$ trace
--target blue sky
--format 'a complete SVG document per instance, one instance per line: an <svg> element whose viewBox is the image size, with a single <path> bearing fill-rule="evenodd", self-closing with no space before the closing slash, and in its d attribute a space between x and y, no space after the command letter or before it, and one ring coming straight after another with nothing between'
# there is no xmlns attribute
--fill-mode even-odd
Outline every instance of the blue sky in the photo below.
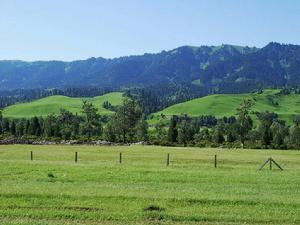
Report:
<svg viewBox="0 0 300 225"><path fill-rule="evenodd" d="M261 47L272 41L284 43L300 44L300 1L296 0L105 0L0 0L0 59L18 59L31 61L36 60L48 60L52 59L63 60L85 59L91 57L101 57L111 58L121 56L157 52L171 49L184 45L192 45L196 46L205 45L235 44Z"/></svg>

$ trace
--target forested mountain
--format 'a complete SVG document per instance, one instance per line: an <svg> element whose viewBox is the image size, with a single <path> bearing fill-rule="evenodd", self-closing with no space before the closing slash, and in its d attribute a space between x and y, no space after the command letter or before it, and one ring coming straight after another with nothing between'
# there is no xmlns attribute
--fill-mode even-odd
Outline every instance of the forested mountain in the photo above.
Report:
<svg viewBox="0 0 300 225"><path fill-rule="evenodd" d="M85 60L68 62L56 61L38 61L34 62L14 61L5 60L0 62L0 89L39 88L59 88L89 86L119 88L145 87L149 86L175 84L195 85L199 89L204 89L208 92L233 93L246 92L262 88L271 87L280 87L288 85L295 86L300 85L300 46L296 45L285 45L277 43L271 43L261 49L229 45L215 46L205 46L197 47L185 46L169 51L163 51L157 54L146 54L138 56L131 56L111 59L97 58L92 58Z"/></svg>

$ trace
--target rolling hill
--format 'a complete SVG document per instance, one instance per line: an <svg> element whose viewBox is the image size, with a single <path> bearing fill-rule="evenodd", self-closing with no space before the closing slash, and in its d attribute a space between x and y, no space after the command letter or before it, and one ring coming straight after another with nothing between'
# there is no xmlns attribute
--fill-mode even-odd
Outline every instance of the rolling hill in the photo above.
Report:
<svg viewBox="0 0 300 225"><path fill-rule="evenodd" d="M236 109L243 99L252 99L254 105L252 108L252 113L264 111L268 111L277 113L281 119L291 123L296 115L300 115L300 94L281 94L279 89L269 89L259 93L237 94L215 94L173 105L153 114L152 119L149 120L150 123L155 123L161 116L163 114L168 117L176 115L186 114L190 116L210 115L214 115L217 117L230 116L235 115ZM75 113L81 114L82 100L85 99L93 103L98 109L100 114L111 114L112 112L102 107L103 101L108 101L113 105L117 105L121 103L123 97L121 92L114 92L92 98L75 98L63 96L52 96L33 101L29 103L23 103L17 104L7 107L3 110L3 114L5 117L16 118L29 118L35 116L46 116L51 113L58 114L61 107Z"/></svg>
<svg viewBox="0 0 300 225"><path fill-rule="evenodd" d="M89 101L93 103L97 107L100 114L111 114L112 112L102 107L103 101L109 101L113 105L117 105L121 103L123 97L121 92L114 92L107 94L103 95L92 98L75 98L64 96L59 96L61 95L47 97L27 103L23 103L17 104L7 107L3 110L3 114L5 117L16 118L29 118L35 116L46 116L51 113L58 114L61 108L63 108L75 113L81 114L82 100L84 99Z"/></svg>
<svg viewBox="0 0 300 225"><path fill-rule="evenodd" d="M252 108L252 112L268 111L277 113L281 119L291 123L294 117L300 114L300 94L292 94L286 95L280 94L280 90L266 90L261 93L239 94L217 94L195 99L186 102L173 105L161 111L154 114L153 120L158 119L162 113L167 116L185 114L192 116L207 115L214 115L217 117L230 116L235 115L236 109L240 103L244 99L253 99L254 105Z"/></svg>

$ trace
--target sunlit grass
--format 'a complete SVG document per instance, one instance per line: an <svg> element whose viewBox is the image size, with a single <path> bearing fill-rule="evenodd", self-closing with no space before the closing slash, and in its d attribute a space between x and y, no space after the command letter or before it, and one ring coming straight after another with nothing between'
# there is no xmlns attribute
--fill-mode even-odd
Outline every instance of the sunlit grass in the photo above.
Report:
<svg viewBox="0 0 300 225"><path fill-rule="evenodd" d="M3 114L5 117L16 118L30 118L36 116L40 116L45 117L51 113L55 114L59 114L61 108L68 110L75 114L82 114L82 109L83 99L93 103L96 108L97 108L99 113L103 115L112 114L113 112L103 108L102 104L106 101L108 101L113 105L117 105L121 104L123 96L121 92L113 92L104 95L91 98L75 98L64 96L51 96L39 99L28 103L24 103L12 105L7 107L3 110Z"/></svg>
<svg viewBox="0 0 300 225"><path fill-rule="evenodd" d="M8 146L0 146L0 224L200 224L300 224L300 151L242 150L179 148L144 146L119 147L67 146L47 146L12 145ZM274 167L272 171L267 168L263 171L258 171L259 167L268 157L272 157L285 169L281 172ZM169 167L166 166L166 153L170 153L171 162ZM218 164L214 169L214 157L217 153ZM78 151L78 162L74 163L74 154ZM30 162L30 151L33 151L34 160ZM119 155L122 151L122 164L119 163Z"/></svg>

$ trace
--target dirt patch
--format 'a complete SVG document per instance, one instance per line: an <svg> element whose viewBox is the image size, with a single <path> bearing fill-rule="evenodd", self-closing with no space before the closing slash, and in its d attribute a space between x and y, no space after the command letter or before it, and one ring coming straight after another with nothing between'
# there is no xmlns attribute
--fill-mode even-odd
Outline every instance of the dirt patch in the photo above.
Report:
<svg viewBox="0 0 300 225"><path fill-rule="evenodd" d="M165 209L155 205L151 205L149 206L145 208L144 207L144 211L151 211L149 212L153 211L156 211L161 212L159 211L164 211Z"/></svg>

